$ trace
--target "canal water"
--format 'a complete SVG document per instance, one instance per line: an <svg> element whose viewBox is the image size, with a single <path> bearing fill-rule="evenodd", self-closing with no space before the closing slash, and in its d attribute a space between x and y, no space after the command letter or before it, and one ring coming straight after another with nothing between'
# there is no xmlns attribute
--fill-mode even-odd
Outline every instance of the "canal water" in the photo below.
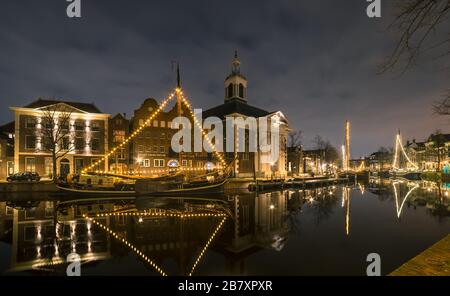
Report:
<svg viewBox="0 0 450 296"><path fill-rule="evenodd" d="M65 275L68 267L67 255L74 253L81 260L81 275L331 275L365 275L367 266L366 258L369 253L380 254L382 274L387 274L450 233L450 187L445 184L375 179L368 182L343 186L318 188L311 190L288 190L263 193L230 193L220 197L207 197L203 199L173 198L66 200L54 200L45 197L37 198L17 197L0 199L0 272L4 275Z"/></svg>

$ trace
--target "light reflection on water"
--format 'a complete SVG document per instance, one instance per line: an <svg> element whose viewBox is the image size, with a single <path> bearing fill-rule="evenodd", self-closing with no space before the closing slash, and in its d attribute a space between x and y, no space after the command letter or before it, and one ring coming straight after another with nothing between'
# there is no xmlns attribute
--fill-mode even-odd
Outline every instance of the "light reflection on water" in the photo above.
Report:
<svg viewBox="0 0 450 296"><path fill-rule="evenodd" d="M47 274L65 274L67 254L75 252L81 255L83 275L344 275L348 274L365 275L366 256L373 252L381 254L383 275L388 273L450 232L450 200L448 196L449 186L435 183L377 179L348 186L333 186L308 190L288 190L256 194L247 192L203 199L179 199L97 200L73 202L44 199L6 201L0 202L0 269L5 275L18 273Z"/></svg>

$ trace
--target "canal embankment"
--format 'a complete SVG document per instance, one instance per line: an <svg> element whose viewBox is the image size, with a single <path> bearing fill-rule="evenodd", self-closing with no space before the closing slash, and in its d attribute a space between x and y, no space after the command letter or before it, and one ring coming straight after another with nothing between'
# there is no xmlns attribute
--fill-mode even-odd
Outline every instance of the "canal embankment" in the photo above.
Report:
<svg viewBox="0 0 450 296"><path fill-rule="evenodd" d="M58 191L57 185L51 182L13 182L9 183L5 182L0 182L0 194L3 193L15 193L38 192L45 192L49 193Z"/></svg>
<svg viewBox="0 0 450 296"><path fill-rule="evenodd" d="M450 234L444 238L401 266L390 274L392 276L450 276Z"/></svg>

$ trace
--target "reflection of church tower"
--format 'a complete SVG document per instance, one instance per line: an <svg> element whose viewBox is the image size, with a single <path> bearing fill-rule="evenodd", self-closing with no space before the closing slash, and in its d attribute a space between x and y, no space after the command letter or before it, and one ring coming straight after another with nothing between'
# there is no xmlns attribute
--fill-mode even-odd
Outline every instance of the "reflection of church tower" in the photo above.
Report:
<svg viewBox="0 0 450 296"><path fill-rule="evenodd" d="M225 102L232 101L230 100L236 99L246 103L247 101L247 80L240 72L240 66L241 62L238 58L237 50L235 53L235 57L232 63L232 72L225 80Z"/></svg>

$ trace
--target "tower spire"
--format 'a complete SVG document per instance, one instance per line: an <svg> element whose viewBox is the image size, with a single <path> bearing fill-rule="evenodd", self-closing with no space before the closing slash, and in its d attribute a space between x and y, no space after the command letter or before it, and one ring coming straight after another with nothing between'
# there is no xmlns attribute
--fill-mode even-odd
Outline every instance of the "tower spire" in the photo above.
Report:
<svg viewBox="0 0 450 296"><path fill-rule="evenodd" d="M238 57L238 52L236 49L235 52L234 58L232 64L232 74L240 74L240 65L241 63Z"/></svg>
<svg viewBox="0 0 450 296"><path fill-rule="evenodd" d="M177 63L177 88L181 89L181 85L180 70L179 63Z"/></svg>

